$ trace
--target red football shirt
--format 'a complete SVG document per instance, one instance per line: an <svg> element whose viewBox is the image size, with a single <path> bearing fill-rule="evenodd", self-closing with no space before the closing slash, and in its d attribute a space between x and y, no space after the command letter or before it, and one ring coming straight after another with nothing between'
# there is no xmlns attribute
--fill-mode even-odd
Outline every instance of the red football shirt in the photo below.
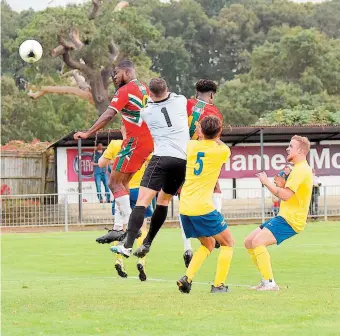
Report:
<svg viewBox="0 0 340 336"><path fill-rule="evenodd" d="M189 126L190 136L191 139L195 140L197 139L196 128L196 123L205 117L209 115L214 115L218 117L221 121L223 124L223 117L219 110L215 105L207 103L201 100L195 99L189 99L187 102L187 110Z"/></svg>
<svg viewBox="0 0 340 336"><path fill-rule="evenodd" d="M205 117L210 115L214 115L218 117L223 124L223 117L219 110L215 105L207 103L201 100L197 99L189 99L187 102L187 110L189 127L190 137L191 139L196 140L197 138L196 127L196 123L203 119ZM220 188L218 180L213 193L222 193Z"/></svg>
<svg viewBox="0 0 340 336"><path fill-rule="evenodd" d="M141 82L135 79L118 89L113 98L109 106L110 108L114 109L118 112L121 112L122 118L123 123L126 129L127 138L134 138L144 136L152 138L150 132L147 126L140 116L140 112L142 108L146 105L147 100L149 96L149 90L148 86Z"/></svg>

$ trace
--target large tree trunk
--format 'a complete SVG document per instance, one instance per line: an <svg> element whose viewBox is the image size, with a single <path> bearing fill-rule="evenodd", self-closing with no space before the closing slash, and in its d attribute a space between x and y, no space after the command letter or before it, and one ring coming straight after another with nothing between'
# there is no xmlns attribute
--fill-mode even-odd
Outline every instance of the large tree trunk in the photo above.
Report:
<svg viewBox="0 0 340 336"><path fill-rule="evenodd" d="M90 77L89 75L89 80L91 88L92 96L96 107L100 115L106 110L109 104L109 99L107 90L104 85L102 77L100 72L95 72L94 70Z"/></svg>

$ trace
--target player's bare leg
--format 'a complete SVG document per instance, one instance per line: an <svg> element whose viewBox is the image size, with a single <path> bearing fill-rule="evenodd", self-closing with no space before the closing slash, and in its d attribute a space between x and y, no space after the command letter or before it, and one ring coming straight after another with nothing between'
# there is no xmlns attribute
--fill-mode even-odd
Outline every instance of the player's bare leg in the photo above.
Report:
<svg viewBox="0 0 340 336"><path fill-rule="evenodd" d="M145 256L150 250L151 245L153 241L166 219L168 210L168 206L173 196L169 194L166 194L162 189L158 194L156 207L150 221L150 227L147 235L142 244L134 253L134 255L140 258ZM152 198L149 203L150 204ZM137 203L138 205L138 200Z"/></svg>
<svg viewBox="0 0 340 336"><path fill-rule="evenodd" d="M246 238L247 243L248 245L251 239L252 248L257 262L257 266L261 274L263 279L259 285L252 288L261 291L275 291L279 290L279 288L276 283L275 283L271 265L270 256L268 252L266 247L277 243L275 238L271 231L265 228L262 229L258 228L252 234Z"/></svg>

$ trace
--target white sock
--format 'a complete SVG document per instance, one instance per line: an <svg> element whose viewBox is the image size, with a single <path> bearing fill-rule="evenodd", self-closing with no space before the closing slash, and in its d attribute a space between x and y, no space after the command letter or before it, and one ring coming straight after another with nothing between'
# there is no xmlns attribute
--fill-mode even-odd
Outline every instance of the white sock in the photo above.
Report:
<svg viewBox="0 0 340 336"><path fill-rule="evenodd" d="M191 242L189 238L188 240L185 235L181 219L180 215L179 217L179 220L180 224L182 237L184 245L184 251L191 250L192 250Z"/></svg>
<svg viewBox="0 0 340 336"><path fill-rule="evenodd" d="M113 226L113 230L119 231L123 230L124 226L124 225L120 223L116 223L116 221Z"/></svg>
<svg viewBox="0 0 340 336"><path fill-rule="evenodd" d="M215 207L218 212L222 213L223 194L221 193L213 193L213 203Z"/></svg>
<svg viewBox="0 0 340 336"><path fill-rule="evenodd" d="M116 200L115 201L115 221L114 228L116 231L115 227L117 227L117 230L122 230L124 226L128 223L131 212L130 202L129 195L125 195L114 199Z"/></svg>

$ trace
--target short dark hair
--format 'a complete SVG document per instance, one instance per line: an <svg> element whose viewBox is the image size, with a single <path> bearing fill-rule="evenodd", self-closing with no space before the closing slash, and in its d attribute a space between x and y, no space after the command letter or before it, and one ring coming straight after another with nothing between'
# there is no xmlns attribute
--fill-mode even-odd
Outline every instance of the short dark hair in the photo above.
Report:
<svg viewBox="0 0 340 336"><path fill-rule="evenodd" d="M167 89L167 85L166 81L162 78L152 78L149 84L150 91L157 97L161 96L165 93Z"/></svg>
<svg viewBox="0 0 340 336"><path fill-rule="evenodd" d="M212 115L204 117L200 123L203 135L208 139L213 139L217 137L220 132L222 128L222 124L219 118L215 116Z"/></svg>
<svg viewBox="0 0 340 336"><path fill-rule="evenodd" d="M134 63L131 61L127 59L125 60L123 60L119 62L116 66L116 68L123 69L127 69L134 70L135 68Z"/></svg>
<svg viewBox="0 0 340 336"><path fill-rule="evenodd" d="M216 93L217 91L217 85L211 80L205 79L201 79L196 83L195 88L196 86L196 91L201 93L212 92Z"/></svg>

